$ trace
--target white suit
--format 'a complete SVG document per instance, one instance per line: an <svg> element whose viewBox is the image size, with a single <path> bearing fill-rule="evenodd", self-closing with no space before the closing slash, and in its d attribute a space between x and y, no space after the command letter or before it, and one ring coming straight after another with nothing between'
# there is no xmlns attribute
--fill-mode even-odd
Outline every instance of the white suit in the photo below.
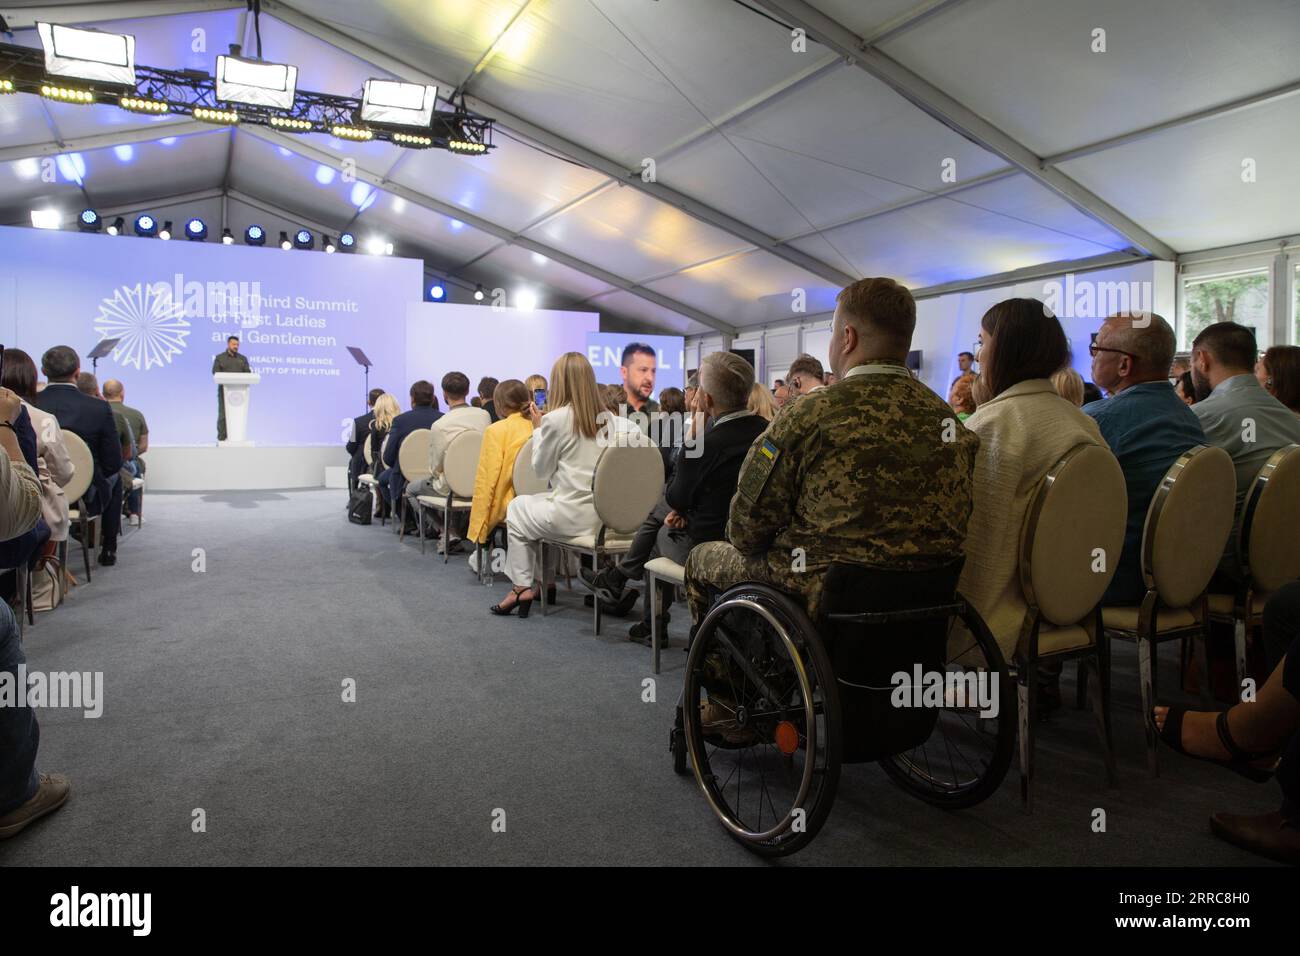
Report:
<svg viewBox="0 0 1300 956"><path fill-rule="evenodd" d="M572 407L563 406L544 415L533 435L532 462L537 475L551 484L547 493L515 497L507 509L508 546L505 569L514 586L528 587L541 578L538 541L544 537L568 538L597 532L600 524L593 502L592 482L597 462L604 449L600 440L581 435L574 430ZM626 419L610 415L611 431L626 433L628 443L649 443L637 427ZM546 568L546 578L553 578L553 568Z"/></svg>

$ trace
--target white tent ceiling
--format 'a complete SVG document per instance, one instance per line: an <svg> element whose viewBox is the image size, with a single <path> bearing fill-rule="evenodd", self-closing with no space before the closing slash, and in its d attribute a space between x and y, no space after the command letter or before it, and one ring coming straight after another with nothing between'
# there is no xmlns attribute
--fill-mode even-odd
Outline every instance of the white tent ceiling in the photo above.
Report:
<svg viewBox="0 0 1300 956"><path fill-rule="evenodd" d="M885 273L923 291L1046 264L1176 254L1300 233L1300 66L1300 9L1294 0L1089 0L448 0L263 0L260 24L264 58L300 66L299 87L356 96L367 76L393 76L463 89L470 108L498 119L497 149L478 158L259 129L224 130L176 118L149 119L105 106L72 106L21 95L0 98L0 222L26 223L34 206L205 217L240 232L246 224L385 235L465 300L476 286L537 289L544 306L597 308L616 324L686 333L741 329L788 317L792 289L824 307L837 287L857 276ZM42 18L134 34L140 64L208 70L230 42L257 45L246 3L223 0L93 1L0 7L19 44L38 45L31 23ZM794 26L808 31L806 52L791 49ZM644 160L654 160L655 182L642 181ZM1243 161L1254 160L1255 181L1242 181Z"/></svg>

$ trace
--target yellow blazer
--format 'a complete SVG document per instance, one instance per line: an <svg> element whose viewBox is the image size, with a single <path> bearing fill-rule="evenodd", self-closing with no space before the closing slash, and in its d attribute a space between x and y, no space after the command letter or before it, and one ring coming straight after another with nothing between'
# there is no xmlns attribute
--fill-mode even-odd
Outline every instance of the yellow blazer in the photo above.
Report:
<svg viewBox="0 0 1300 956"><path fill-rule="evenodd" d="M507 508L515 494L512 482L514 464L519 451L532 434L533 428L531 421L520 414L515 413L488 426L485 432L475 480L471 513L467 536L469 541L484 542L492 530L505 519Z"/></svg>

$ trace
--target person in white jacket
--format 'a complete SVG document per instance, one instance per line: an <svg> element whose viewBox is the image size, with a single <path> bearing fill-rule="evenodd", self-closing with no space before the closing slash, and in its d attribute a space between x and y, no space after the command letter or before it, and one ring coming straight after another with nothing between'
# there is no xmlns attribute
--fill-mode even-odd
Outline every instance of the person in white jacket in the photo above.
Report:
<svg viewBox="0 0 1300 956"><path fill-rule="evenodd" d="M597 462L604 447L614 441L630 443L649 442L630 421L605 412L592 367L584 355L572 351L561 356L552 369L545 413L530 402L527 412L534 424L532 460L537 477L550 482L549 492L516 497L507 508L508 547L505 567L513 586L510 594L489 610L502 616L518 610L520 617L526 617L540 585L548 585L553 578L554 568L541 569L539 539L552 536L566 538L597 532L600 522L593 503L592 482Z"/></svg>

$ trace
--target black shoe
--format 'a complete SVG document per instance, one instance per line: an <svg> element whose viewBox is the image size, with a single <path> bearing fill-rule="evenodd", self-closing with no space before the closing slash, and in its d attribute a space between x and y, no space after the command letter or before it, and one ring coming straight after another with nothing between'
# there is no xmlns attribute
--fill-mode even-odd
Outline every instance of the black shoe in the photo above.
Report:
<svg viewBox="0 0 1300 956"><path fill-rule="evenodd" d="M546 588L546 602L548 606L553 606L556 604L557 596L557 589L555 585L552 585Z"/></svg>
<svg viewBox="0 0 1300 956"><path fill-rule="evenodd" d="M98 563L102 566L113 566L116 562L116 556L115 552L102 551L98 557Z"/></svg>
<svg viewBox="0 0 1300 956"><path fill-rule="evenodd" d="M595 572L588 568L582 566L579 570L579 577L583 585L595 595L607 603L613 605L619 603L624 591L627 578L610 568Z"/></svg>
<svg viewBox="0 0 1300 956"><path fill-rule="evenodd" d="M602 601L602 612L619 617L625 617L636 605L641 593L633 588L622 592L621 596L616 602Z"/></svg>
<svg viewBox="0 0 1300 956"><path fill-rule="evenodd" d="M629 630L628 634L629 640L647 647L652 647L651 628L650 622L642 620L633 625ZM670 642L665 629L670 619L666 613L660 616L660 623L664 631L661 636L660 648L668 647Z"/></svg>

